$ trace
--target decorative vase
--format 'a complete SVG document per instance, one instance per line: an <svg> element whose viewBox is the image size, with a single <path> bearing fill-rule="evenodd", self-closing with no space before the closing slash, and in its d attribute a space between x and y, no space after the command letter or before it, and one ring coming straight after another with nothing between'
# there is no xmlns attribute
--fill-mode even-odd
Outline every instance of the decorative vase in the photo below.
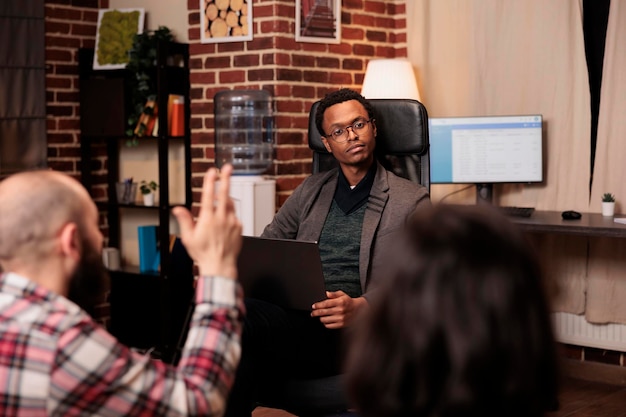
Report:
<svg viewBox="0 0 626 417"><path fill-rule="evenodd" d="M602 202L602 215L605 216L609 217L614 216L615 204L615 202Z"/></svg>
<svg viewBox="0 0 626 417"><path fill-rule="evenodd" d="M147 194L143 194L143 201L145 206L154 206L154 199L155 201L154 193L151 192Z"/></svg>

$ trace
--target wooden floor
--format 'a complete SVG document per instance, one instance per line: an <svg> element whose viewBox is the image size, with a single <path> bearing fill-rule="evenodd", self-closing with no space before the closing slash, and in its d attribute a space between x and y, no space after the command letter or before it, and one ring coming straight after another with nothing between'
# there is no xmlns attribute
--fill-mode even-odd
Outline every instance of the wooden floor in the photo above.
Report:
<svg viewBox="0 0 626 417"><path fill-rule="evenodd" d="M604 383L587 381L571 378L566 378L562 384L560 398L560 409L556 412L550 413L545 417L626 417L626 387L619 385L612 385ZM284 411L265 408L258 408L253 412L253 417L293 417L293 415Z"/></svg>
<svg viewBox="0 0 626 417"><path fill-rule="evenodd" d="M566 380L560 394L560 409L556 412L548 414L548 417L626 417L626 387L619 385L612 385L604 383L587 381L570 378Z"/></svg>

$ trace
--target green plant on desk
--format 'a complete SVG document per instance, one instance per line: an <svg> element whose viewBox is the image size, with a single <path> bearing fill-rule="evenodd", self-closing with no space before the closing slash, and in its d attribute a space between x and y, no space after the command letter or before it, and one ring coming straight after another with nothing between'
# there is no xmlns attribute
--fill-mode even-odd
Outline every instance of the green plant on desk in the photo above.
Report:
<svg viewBox="0 0 626 417"><path fill-rule="evenodd" d="M613 194L611 193L604 193L602 196L602 202L615 202L615 198Z"/></svg>

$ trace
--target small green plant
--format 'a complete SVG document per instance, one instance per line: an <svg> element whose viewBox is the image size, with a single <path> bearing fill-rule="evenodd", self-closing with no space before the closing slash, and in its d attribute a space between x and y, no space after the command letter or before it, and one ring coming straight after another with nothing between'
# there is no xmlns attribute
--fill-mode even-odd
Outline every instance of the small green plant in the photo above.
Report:
<svg viewBox="0 0 626 417"><path fill-rule="evenodd" d="M140 190L143 195L149 194L152 192L156 191L158 187L158 184L154 181L146 182L148 181L142 180L140 184Z"/></svg>
<svg viewBox="0 0 626 417"><path fill-rule="evenodd" d="M609 193L604 193L602 196L602 202L615 202L615 198L613 194Z"/></svg>

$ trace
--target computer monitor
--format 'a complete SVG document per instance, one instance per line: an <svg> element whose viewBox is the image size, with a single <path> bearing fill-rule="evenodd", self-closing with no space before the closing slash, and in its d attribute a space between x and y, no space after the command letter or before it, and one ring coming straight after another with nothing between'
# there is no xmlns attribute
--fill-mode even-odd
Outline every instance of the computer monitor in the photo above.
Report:
<svg viewBox="0 0 626 417"><path fill-rule="evenodd" d="M543 181L542 130L542 115L515 115L513 116L496 116L429 118L430 160L430 172L431 184L477 184L477 203L492 201L492 184L497 183L539 183Z"/></svg>

